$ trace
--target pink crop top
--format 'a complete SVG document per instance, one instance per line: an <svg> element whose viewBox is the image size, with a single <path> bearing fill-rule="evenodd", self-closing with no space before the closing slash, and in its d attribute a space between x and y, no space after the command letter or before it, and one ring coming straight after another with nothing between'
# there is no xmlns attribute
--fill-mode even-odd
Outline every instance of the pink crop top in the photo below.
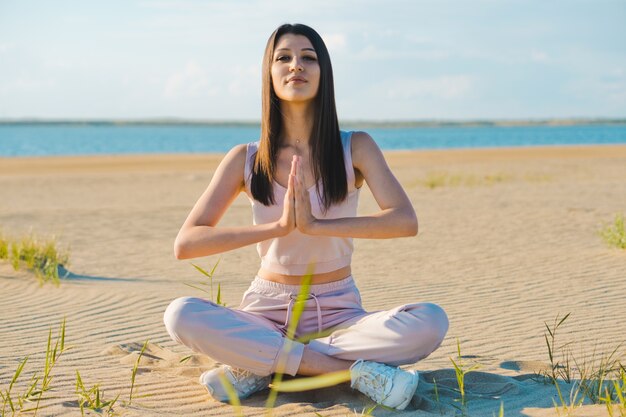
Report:
<svg viewBox="0 0 626 417"><path fill-rule="evenodd" d="M324 273L333 271L350 265L353 251L353 245L352 238L317 236L306 235L296 229L286 236L267 240L258 243L257 248L261 261L262 268L272 272L287 275L302 275L306 273L308 265L312 263L314 268L314 273ZM360 189L355 188L355 177L351 154L351 140L352 132L341 131L341 138L343 146L347 180L348 184L348 195L342 203L333 205L324 214L322 210L323 205L319 199L314 185L309 190L313 215L319 219L355 217L357 213L358 198ZM245 189L252 206L253 224L263 224L278 220L282 214L284 197L286 189L274 181L273 190L276 204L269 206L264 205L253 198L250 190L251 172L253 161L258 148L258 142L248 143L245 170Z"/></svg>

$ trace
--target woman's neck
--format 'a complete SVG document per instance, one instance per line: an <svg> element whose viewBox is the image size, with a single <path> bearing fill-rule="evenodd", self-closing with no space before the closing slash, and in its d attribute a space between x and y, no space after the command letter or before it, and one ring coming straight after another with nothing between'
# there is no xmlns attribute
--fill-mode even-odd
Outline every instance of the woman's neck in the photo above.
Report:
<svg viewBox="0 0 626 417"><path fill-rule="evenodd" d="M281 104L282 122L281 137L283 146L293 146L300 147L304 145L308 145L312 130L313 124L313 108L312 104L303 104L289 103L289 105Z"/></svg>

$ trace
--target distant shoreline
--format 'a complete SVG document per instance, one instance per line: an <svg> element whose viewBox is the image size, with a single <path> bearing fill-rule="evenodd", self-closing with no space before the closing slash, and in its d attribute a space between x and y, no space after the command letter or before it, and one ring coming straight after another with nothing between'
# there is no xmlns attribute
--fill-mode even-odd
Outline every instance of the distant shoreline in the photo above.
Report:
<svg viewBox="0 0 626 417"><path fill-rule="evenodd" d="M0 156L0 178L25 175L112 173L120 174L141 172L146 173L181 172L194 173L206 171L208 164L218 165L224 154L222 151L201 153L137 154L60 155L6 157ZM626 144L608 144L604 145L564 145L492 148L442 149L386 150L384 155L395 167L404 167L429 166L436 167L450 164L493 163L507 161L526 161L531 164L540 161L581 161L592 159L626 158Z"/></svg>
<svg viewBox="0 0 626 417"><path fill-rule="evenodd" d="M555 118L551 119L504 119L448 120L417 120L411 121L347 120L340 123L342 127L383 128L439 127L509 127L532 126L567 126L590 125L626 125L626 118ZM159 119L91 119L87 120L71 119L49 119L27 118L17 118L15 119L0 119L0 126L15 125L41 125L48 126L52 125L129 126L207 126L230 127L260 127L260 121L234 120L213 120L165 118Z"/></svg>

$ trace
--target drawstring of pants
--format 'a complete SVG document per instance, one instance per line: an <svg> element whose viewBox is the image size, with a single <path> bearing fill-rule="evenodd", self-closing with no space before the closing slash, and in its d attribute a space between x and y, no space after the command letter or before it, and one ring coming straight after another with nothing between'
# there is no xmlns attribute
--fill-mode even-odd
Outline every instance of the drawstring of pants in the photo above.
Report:
<svg viewBox="0 0 626 417"><path fill-rule="evenodd" d="M309 293L307 298L305 302L312 298L315 301L316 305L318 325L318 333L322 333L322 318L321 309L319 301L315 295L311 293ZM284 325L282 327L286 329L289 323L289 320L291 315L292 307L297 298L297 295L291 295L289 305L288 303L286 318Z"/></svg>

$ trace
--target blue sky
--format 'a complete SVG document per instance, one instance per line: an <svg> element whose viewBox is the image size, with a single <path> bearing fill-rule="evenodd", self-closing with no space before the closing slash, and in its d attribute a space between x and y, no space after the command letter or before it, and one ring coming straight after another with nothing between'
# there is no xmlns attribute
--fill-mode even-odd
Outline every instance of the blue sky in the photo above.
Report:
<svg viewBox="0 0 626 417"><path fill-rule="evenodd" d="M68 1L0 0L0 118L117 118L128 119L166 117L193 119L259 120L260 116L260 73L263 50L269 34L282 22L305 23L315 28L327 42L334 68L337 105L340 119L407 120L436 119L512 119L566 117L626 117L626 0L508 1L417 0L357 1L256 1L252 0Z"/></svg>

